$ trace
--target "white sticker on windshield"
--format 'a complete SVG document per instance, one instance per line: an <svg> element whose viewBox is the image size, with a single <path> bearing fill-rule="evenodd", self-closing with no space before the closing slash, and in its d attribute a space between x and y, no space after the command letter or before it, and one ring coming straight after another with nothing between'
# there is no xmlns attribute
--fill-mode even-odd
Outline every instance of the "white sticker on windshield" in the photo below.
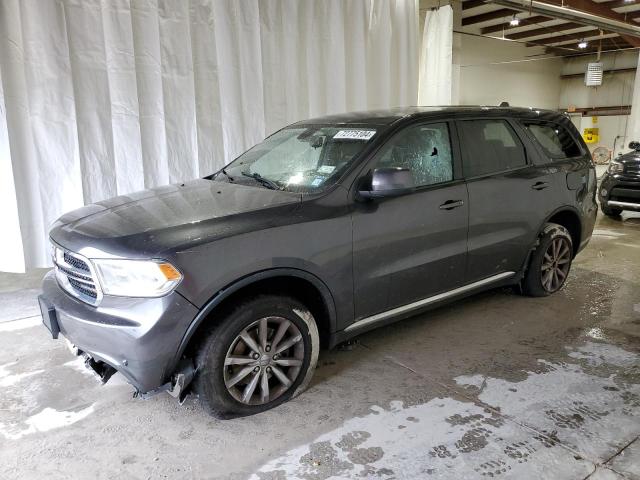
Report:
<svg viewBox="0 0 640 480"><path fill-rule="evenodd" d="M323 165L318 168L318 173L329 174L333 172L335 168L335 166L329 165Z"/></svg>
<svg viewBox="0 0 640 480"><path fill-rule="evenodd" d="M334 139L346 139L367 141L375 135L376 131L374 130L339 130L333 138Z"/></svg>

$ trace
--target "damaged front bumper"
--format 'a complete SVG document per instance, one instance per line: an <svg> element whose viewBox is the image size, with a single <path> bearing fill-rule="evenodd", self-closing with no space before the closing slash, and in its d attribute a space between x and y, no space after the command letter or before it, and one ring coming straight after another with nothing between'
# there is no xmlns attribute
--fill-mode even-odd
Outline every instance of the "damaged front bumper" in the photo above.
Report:
<svg viewBox="0 0 640 480"><path fill-rule="evenodd" d="M59 287L53 272L49 272L43 280L43 292L39 299L44 323L55 339L60 334L72 344L78 354L84 357L86 366L96 373L104 384L118 370L136 389L137 393L144 396L166 390L180 396L195 373L186 365L175 366L175 356L184 333L198 312L197 308L176 292L160 298L149 298L105 297L98 307L91 306L69 295ZM182 391L176 391L176 385L183 385Z"/></svg>

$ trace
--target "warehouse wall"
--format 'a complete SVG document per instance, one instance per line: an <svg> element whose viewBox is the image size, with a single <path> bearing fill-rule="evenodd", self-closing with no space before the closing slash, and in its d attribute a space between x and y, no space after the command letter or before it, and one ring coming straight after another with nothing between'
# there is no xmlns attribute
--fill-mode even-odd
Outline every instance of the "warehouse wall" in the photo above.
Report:
<svg viewBox="0 0 640 480"><path fill-rule="evenodd" d="M583 75L589 62L596 62L596 56L572 57L564 61L561 71L561 75L580 74L580 77L564 78L561 82L560 107L565 109L571 104L579 108L586 107L596 107L626 105L631 105L635 72L605 73L602 87L585 87ZM601 59L605 70L635 68L637 64L637 51L628 51L617 54L605 55Z"/></svg>
<svg viewBox="0 0 640 480"><path fill-rule="evenodd" d="M560 96L560 75L562 67L562 60L557 58L534 60L538 56L548 57L538 48L527 47L518 43L460 34L455 34L455 39L460 45L459 54L454 60L459 62L460 79L457 88L459 104L478 104L495 105L507 100L513 106L533 106L541 108L557 109Z"/></svg>
<svg viewBox="0 0 640 480"><path fill-rule="evenodd" d="M635 76L635 72L605 73L602 86L596 87L585 87L583 74L586 70L588 63L597 61L595 55L564 59L561 75L569 75L580 74L580 77L561 78L560 108L565 109L571 106L579 108L608 107L626 105L631 105ZM588 145L592 150L599 146L604 146L612 150L615 148L614 156L623 151L628 151L626 147L630 140L627 130L628 125L628 115L617 115L613 116L597 116L597 123L593 123L592 117L574 117L574 123L581 131L585 128L599 127L600 142ZM604 54L601 59L605 70L636 68L638 57L637 51L624 51L613 54Z"/></svg>

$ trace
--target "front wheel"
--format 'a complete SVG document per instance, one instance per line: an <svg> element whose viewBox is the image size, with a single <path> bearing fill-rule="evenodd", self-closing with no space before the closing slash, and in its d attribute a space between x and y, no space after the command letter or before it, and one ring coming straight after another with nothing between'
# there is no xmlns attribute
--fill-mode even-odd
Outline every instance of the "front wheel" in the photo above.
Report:
<svg viewBox="0 0 640 480"><path fill-rule="evenodd" d="M273 295L263 295L241 302L229 311L209 334L200 349L197 361L198 369L195 381L196 390L204 407L214 416L221 418L251 415L270 409L294 397L306 388L310 381L317 362L319 350L319 333L313 317L306 307L293 298Z"/></svg>
<svg viewBox="0 0 640 480"><path fill-rule="evenodd" d="M554 223L547 223L539 238L538 244L531 257L528 269L522 283L522 289L524 294L537 297L550 295L561 289L567 278L570 270L573 257L573 245L571 235L565 227Z"/></svg>

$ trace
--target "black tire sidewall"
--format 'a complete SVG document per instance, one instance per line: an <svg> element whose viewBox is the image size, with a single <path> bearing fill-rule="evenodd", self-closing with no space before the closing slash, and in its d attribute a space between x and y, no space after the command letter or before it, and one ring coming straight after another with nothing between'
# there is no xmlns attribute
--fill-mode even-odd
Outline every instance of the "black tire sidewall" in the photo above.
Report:
<svg viewBox="0 0 640 480"><path fill-rule="evenodd" d="M622 209L614 208L601 204L601 209L604 214L609 217L613 217L614 218L619 217L622 212Z"/></svg>
<svg viewBox="0 0 640 480"><path fill-rule="evenodd" d="M229 312L211 332L202 347L198 356L198 371L196 381L197 391L204 406L210 413L219 418L230 418L255 414L272 408L285 402L294 396L305 379L312 362L314 344L309 327L296 311L305 312L310 315L307 309L295 299L277 296L264 295L243 302ZM224 382L224 361L229 348L239 333L257 320L269 316L280 316L293 322L302 334L305 349L303 364L297 377L287 392L272 401L262 405L247 405L238 401L228 392Z"/></svg>
<svg viewBox="0 0 640 480"><path fill-rule="evenodd" d="M538 245L532 254L528 269L525 275L523 283L523 289L524 293L530 296L547 296L557 292L563 288L570 273L573 259L571 259L567 272L567 276L560 287L554 292L550 292L545 289L542 283L542 274L541 270L544 256L553 240L559 236L567 240L571 249L573 250L573 243L571 235L565 227L557 224L549 223L545 227L540 235Z"/></svg>

